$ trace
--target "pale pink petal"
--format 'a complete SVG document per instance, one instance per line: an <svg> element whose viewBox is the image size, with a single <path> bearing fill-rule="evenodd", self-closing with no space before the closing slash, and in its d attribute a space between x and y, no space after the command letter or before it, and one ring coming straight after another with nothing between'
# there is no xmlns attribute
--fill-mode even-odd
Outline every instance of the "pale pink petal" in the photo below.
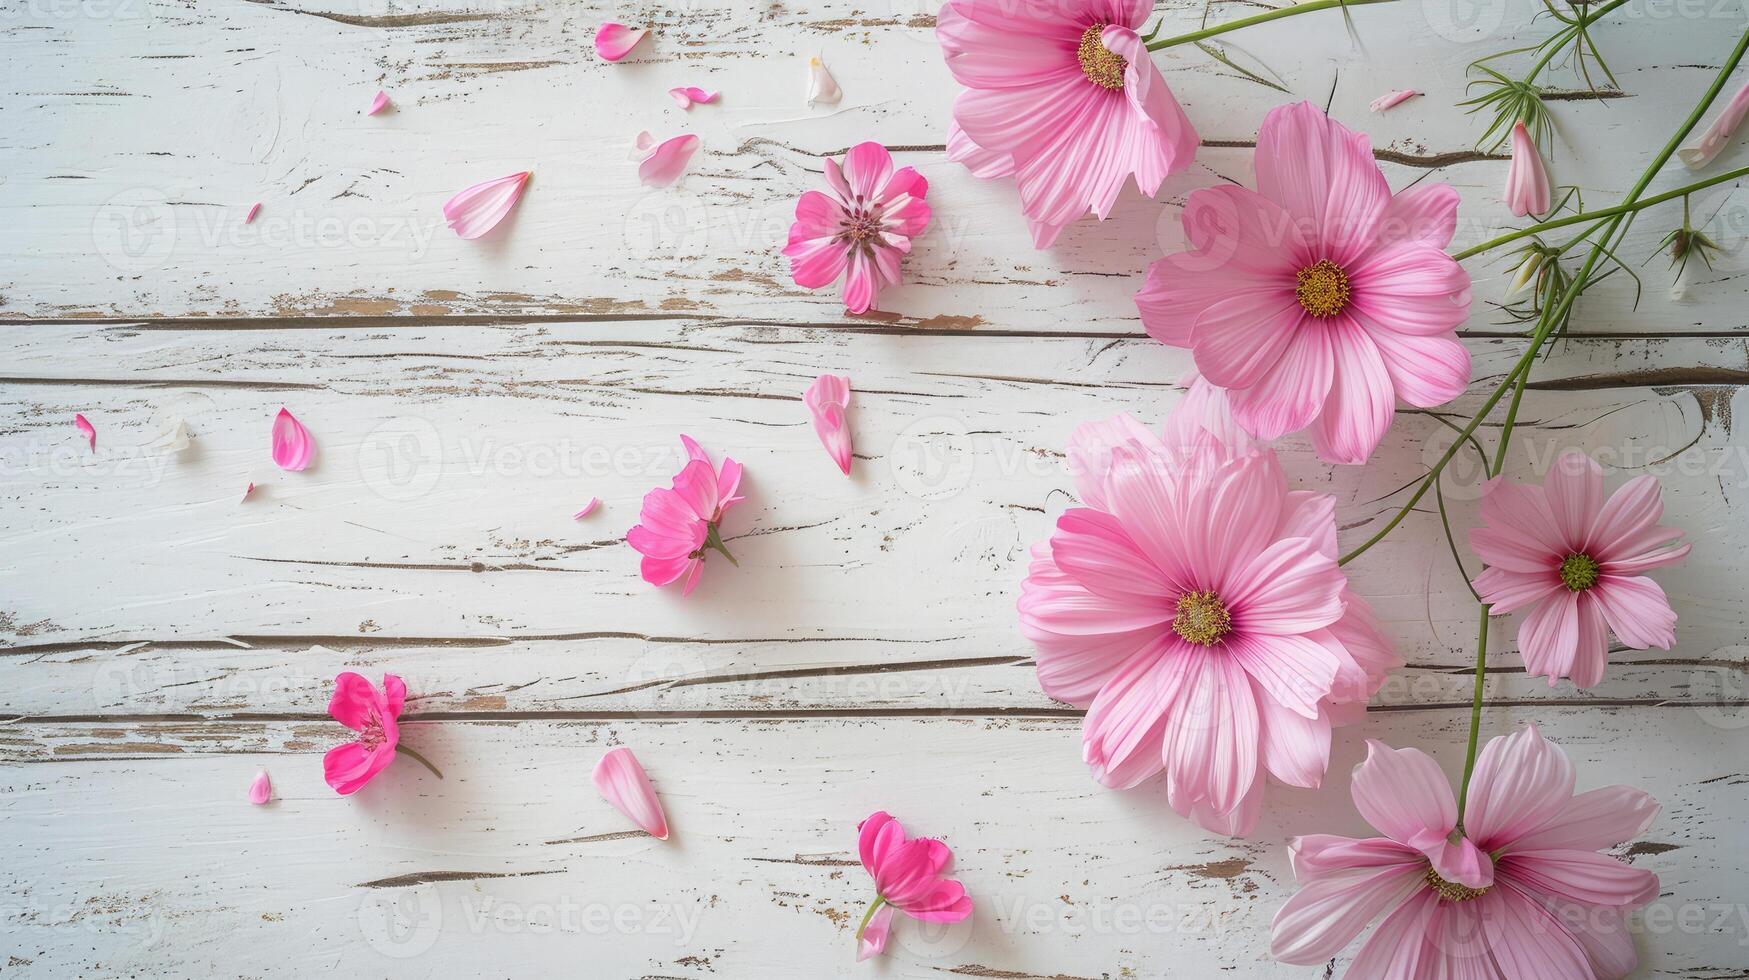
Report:
<svg viewBox="0 0 1749 980"><path fill-rule="evenodd" d="M1335 356L1330 332L1315 326L1297 329L1279 359L1250 387L1228 389L1228 398L1234 418L1251 436L1261 440L1272 440L1303 428L1316 417L1328 399L1334 375Z"/></svg>
<svg viewBox="0 0 1749 980"><path fill-rule="evenodd" d="M1533 723L1520 731L1490 739L1479 756L1469 788L1465 819L1465 835L1483 849L1494 851L1543 826L1571 802L1575 779L1574 768L1563 751L1544 740Z"/></svg>
<svg viewBox="0 0 1749 980"><path fill-rule="evenodd" d="M273 461L282 469L295 472L305 470L313 460L315 449L314 440L306 428L283 406L276 417L271 436Z"/></svg>
<svg viewBox="0 0 1749 980"><path fill-rule="evenodd" d="M1410 89L1390 91L1372 101L1369 106L1370 111L1377 113L1385 111L1423 93Z"/></svg>
<svg viewBox="0 0 1749 980"><path fill-rule="evenodd" d="M579 520L587 516L596 510L601 503L598 497L591 497L573 516L573 520Z"/></svg>
<svg viewBox="0 0 1749 980"><path fill-rule="evenodd" d="M1608 631L1606 618L1603 609L1594 596L1592 601L1580 600L1577 605L1578 639L1567 675L1578 689L1586 689L1600 683L1606 671L1608 660Z"/></svg>
<svg viewBox="0 0 1749 980"><path fill-rule="evenodd" d="M806 104L810 107L820 104L835 105L842 100L842 91L832 74L827 68L820 57L810 57L808 64L808 83L806 93Z"/></svg>
<svg viewBox="0 0 1749 980"><path fill-rule="evenodd" d="M615 22L606 22L599 27L594 37L594 47L598 56L609 62L617 62L626 56L648 33L647 29L633 29Z"/></svg>
<svg viewBox="0 0 1749 980"><path fill-rule="evenodd" d="M662 806L645 771L629 748L621 746L609 750L595 766L591 780L604 799L653 837L665 841L669 836L669 830Z"/></svg>
<svg viewBox="0 0 1749 980"><path fill-rule="evenodd" d="M1330 626L1343 614L1341 595L1346 580L1336 562L1320 552L1315 541L1308 538L1286 538L1274 542L1233 577L1229 590L1223 594L1235 621L1245 633L1283 636L1304 633Z"/></svg>
<svg viewBox="0 0 1749 980"><path fill-rule="evenodd" d="M1282 355L1306 317L1291 288L1278 291L1242 290L1203 309L1190 330L1196 366L1199 372L1221 388L1244 388L1259 383Z"/></svg>
<svg viewBox="0 0 1749 980"><path fill-rule="evenodd" d="M956 122L950 121L947 143L947 157L950 161L964 164L976 178L989 179L1012 176L1015 169L1014 160L1010 155L985 151L966 135Z"/></svg>
<svg viewBox="0 0 1749 980"><path fill-rule="evenodd" d="M874 266L866 252L858 250L849 255L843 290L843 300L846 310L853 314L864 314L874 305L878 292L878 282Z"/></svg>
<svg viewBox="0 0 1749 980"><path fill-rule="evenodd" d="M1261 761L1270 774L1285 784L1310 789L1318 787L1328 767L1330 744L1331 721L1327 711L1318 711L1315 718L1307 718L1285 707L1276 699L1260 688L1256 698L1261 726Z"/></svg>
<svg viewBox="0 0 1749 980"><path fill-rule="evenodd" d="M1427 886L1423 878L1424 866L1419 863L1391 865L1379 869L1365 868L1328 874L1305 883L1277 912L1271 926L1270 955L1279 962L1305 966L1320 966L1336 955L1380 915L1395 910Z"/></svg>
<svg viewBox="0 0 1749 980"><path fill-rule="evenodd" d="M1305 635L1271 636L1240 631L1228 636L1224 644L1227 653L1254 680L1262 700L1269 701L1308 720L1320 718L1320 702L1330 695L1339 666L1339 660L1331 650ZM1328 723L1326 718L1322 723L1327 739Z"/></svg>
<svg viewBox="0 0 1749 980"><path fill-rule="evenodd" d="M803 399L812 417L815 433L833 460L844 474L850 474L852 462L852 441L847 419L847 412L850 400L849 378L823 373L807 388Z"/></svg>
<svg viewBox="0 0 1749 980"><path fill-rule="evenodd" d="M1606 563L1634 558L1648 550L1665 547L1682 533L1676 528L1659 528L1658 523L1663 514L1661 487L1657 478L1649 474L1631 479L1616 490L1604 504L1598 515L1590 543L1592 556L1600 562Z"/></svg>
<svg viewBox="0 0 1749 980"><path fill-rule="evenodd" d="M1536 895L1558 897L1590 906L1633 907L1643 904L1657 896L1658 878L1653 872L1631 866L1618 859L1588 850L1564 849L1517 849L1501 861L1501 874Z"/></svg>
<svg viewBox="0 0 1749 980"><path fill-rule="evenodd" d="M1189 658L1177 656L1180 646L1160 636L1148 649L1129 658L1100 690L1083 721L1083 757L1100 783L1112 789L1128 789L1158 774L1165 766L1160 750L1171 705L1185 679Z"/></svg>
<svg viewBox="0 0 1749 980"><path fill-rule="evenodd" d="M893 172L893 161L890 153L880 142L866 141L853 146L846 151L842 163L841 172L849 192L846 201L873 201L879 198L880 192Z"/></svg>
<svg viewBox="0 0 1749 980"><path fill-rule="evenodd" d="M1674 643L1674 628L1677 616L1662 588L1652 579L1641 576L1620 577L1605 574L1593 588L1584 593L1595 599L1610 627L1626 646L1636 649L1658 648L1668 650Z"/></svg>
<svg viewBox="0 0 1749 980"><path fill-rule="evenodd" d="M1594 980L1587 956L1567 928L1539 904L1510 884L1502 882L1485 897L1482 921L1490 951L1502 975L1511 978L1535 978L1539 980Z"/></svg>
<svg viewBox="0 0 1749 980"><path fill-rule="evenodd" d="M1455 826L1457 817L1455 800L1446 777L1435 761L1416 748L1393 749L1381 742L1368 739L1368 758L1354 770L1351 788L1355 807L1371 826L1395 841L1412 846L1411 842L1428 830L1443 837Z"/></svg>
<svg viewBox="0 0 1749 980"><path fill-rule="evenodd" d="M1087 507L1108 511L1112 510L1105 500L1104 488L1113 460L1114 451L1119 447L1130 447L1137 452L1146 453L1163 448L1160 440L1129 413L1121 413L1109 419L1081 423L1071 434L1067 449L1068 468L1082 503Z"/></svg>
<svg viewBox="0 0 1749 980"><path fill-rule="evenodd" d="M1431 975L1436 961L1445 958L1445 951L1432 948L1423 940L1442 900L1429 888L1418 893L1386 917L1367 939L1344 974L1344 980L1407 980Z"/></svg>
<svg viewBox="0 0 1749 980"><path fill-rule="evenodd" d="M669 89L669 93L678 106L684 109L689 108L695 104L708 104L716 101L719 96L717 91L708 90L695 86L683 86Z"/></svg>
<svg viewBox="0 0 1749 980"><path fill-rule="evenodd" d="M447 201L442 209L447 225L462 239L476 239L484 235L497 225L508 215L522 195L532 172L525 171L473 185L459 192Z"/></svg>
<svg viewBox="0 0 1749 980"><path fill-rule="evenodd" d="M1554 568L1546 568L1540 572L1521 572L1496 565L1484 569L1475 579L1473 583L1483 601L1493 607L1492 614L1503 615L1542 601L1564 587ZM1485 561L1493 561L1477 547L1476 552Z"/></svg>
<svg viewBox="0 0 1749 980"><path fill-rule="evenodd" d="M1517 635L1518 648L1528 675L1548 677L1552 686L1556 678L1569 676L1579 651L1580 632L1579 613L1580 596L1564 588L1553 591L1530 610L1521 623Z"/></svg>
<svg viewBox="0 0 1749 980"><path fill-rule="evenodd" d="M1592 851L1604 849L1632 839L1648 829L1658 814L1659 805L1651 796L1640 789L1620 785L1601 788L1574 796L1540 826L1504 846L1507 854L1522 850L1572 849Z"/></svg>
<svg viewBox="0 0 1749 980"><path fill-rule="evenodd" d="M248 483L241 499L245 502L252 495L256 488L256 485L252 482Z"/></svg>
<svg viewBox="0 0 1749 980"><path fill-rule="evenodd" d="M1544 481L1546 500L1561 540L1568 548L1581 553L1589 551L1591 532L1602 509L1604 482L1601 466L1583 453L1565 452L1556 459Z"/></svg>
<svg viewBox="0 0 1749 980"><path fill-rule="evenodd" d="M1471 379L1471 360L1469 352L1456 338L1455 333L1432 336L1423 336L1380 329L1369 334L1378 349L1396 396L1409 405L1425 408L1441 405L1454 399L1466 389Z"/></svg>
<svg viewBox="0 0 1749 980"><path fill-rule="evenodd" d="M251 206L245 216L244 223L249 224L253 222L261 210L262 204L258 202Z"/></svg>
<svg viewBox="0 0 1749 980"><path fill-rule="evenodd" d="M1259 723L1256 696L1244 670L1231 659L1202 647L1181 646L1172 659L1188 662L1187 673L1167 714L1163 754L1168 782L1168 801L1179 813L1188 815L1195 804L1206 804L1214 814L1226 814L1239 807L1255 780L1263 778L1259 770Z"/></svg>
<svg viewBox="0 0 1749 980"><path fill-rule="evenodd" d="M1444 250L1455 233L1459 195L1449 184L1429 182L1418 183L1394 195L1379 220L1372 248L1367 252L1368 259L1401 242L1418 243Z"/></svg>
<svg viewBox="0 0 1749 980"><path fill-rule="evenodd" d="M1749 84L1745 84L1736 94L1698 140L1688 146L1678 150L1677 154L1688 169L1698 169L1710 163L1724 148L1749 111Z"/></svg>
<svg viewBox="0 0 1749 980"><path fill-rule="evenodd" d="M1090 593L1055 566L1048 541L1033 547L1033 561L1017 604L1022 632L1037 648L1037 671L1041 688L1050 697L1082 707L1088 706L1122 665L1158 638L1157 628L1152 624L1141 629L1089 634L1056 632L1050 628L1051 595L1091 597Z"/></svg>
<svg viewBox="0 0 1749 980"><path fill-rule="evenodd" d="M1392 194L1373 156L1368 138L1335 122L1308 101L1271 110L1260 127L1255 157L1258 192L1282 205L1296 219L1315 229L1320 258L1328 259L1347 270L1373 241L1376 226Z"/></svg>
<svg viewBox="0 0 1749 980"><path fill-rule="evenodd" d="M1090 592L1131 605L1147 619L1168 615L1168 607L1177 600L1175 591L1169 587L1162 572L1134 543L1117 517L1087 508L1072 508L1061 515L1050 541L1052 556L1057 566L1079 585Z"/></svg>
<svg viewBox="0 0 1749 980"><path fill-rule="evenodd" d="M877 909L864 927L858 941L857 960L860 962L881 954L885 949L889 935L894 908L891 904L884 904Z"/></svg>
<svg viewBox="0 0 1749 980"><path fill-rule="evenodd" d="M76 413L74 420L75 427L87 440L89 448L94 452L97 436L93 424L81 413Z"/></svg>
<svg viewBox="0 0 1749 980"><path fill-rule="evenodd" d="M375 115L381 112L390 105L390 100L385 91L379 90L374 97L367 111L367 115Z"/></svg>
<svg viewBox="0 0 1749 980"><path fill-rule="evenodd" d="M1302 883L1343 871L1406 865L1419 865L1426 859L1420 852L1387 838L1370 838L1360 839L1322 834L1295 837L1289 844L1290 861L1296 878Z"/></svg>
<svg viewBox="0 0 1749 980"><path fill-rule="evenodd" d="M1349 313L1373 335L1388 331L1427 336L1446 336L1467 320L1472 301L1471 282L1468 273L1440 247L1423 240L1403 241L1372 249L1348 268L1354 293ZM1414 230L1413 224L1400 229L1406 234Z"/></svg>
<svg viewBox="0 0 1749 980"><path fill-rule="evenodd" d="M272 794L271 781L269 775L265 770L260 770L251 782L248 793L248 799L251 804L260 805L267 803L270 799Z"/></svg>
<svg viewBox="0 0 1749 980"><path fill-rule="evenodd" d="M1330 325L1336 358L1335 376L1323 411L1311 429L1314 447L1320 458L1333 463L1357 465L1365 462L1376 448L1389 426L1395 411L1394 391L1378 347L1365 330L1349 320L1335 319Z"/></svg>
<svg viewBox="0 0 1749 980"><path fill-rule="evenodd" d="M662 141L651 149L639 166L639 178L645 185L653 187L665 187L671 185L681 177L700 142L699 137L691 134L683 134Z"/></svg>
<svg viewBox="0 0 1749 980"><path fill-rule="evenodd" d="M1505 200L1510 211L1518 217L1544 215L1551 208L1551 185L1543 159L1525 124L1521 120L1515 123L1511 135L1511 159L1508 172Z"/></svg>

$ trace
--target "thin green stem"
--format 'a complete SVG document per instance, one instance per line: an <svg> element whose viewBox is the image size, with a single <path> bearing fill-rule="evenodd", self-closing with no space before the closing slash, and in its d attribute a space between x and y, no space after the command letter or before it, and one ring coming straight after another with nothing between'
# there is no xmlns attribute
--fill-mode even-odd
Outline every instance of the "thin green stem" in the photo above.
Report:
<svg viewBox="0 0 1749 980"><path fill-rule="evenodd" d="M1491 608L1486 604L1480 604L1477 650L1465 765L1463 770L1457 802L1458 808L1458 825L1461 830L1468 789L1473 773L1478 747L1481 715L1484 693L1488 635Z"/></svg>
<svg viewBox="0 0 1749 980"><path fill-rule="evenodd" d="M1284 18L1323 10L1395 2L1395 0L1308 0L1308 2L1290 5L1188 33L1150 42L1146 46L1149 51L1156 51L1175 46L1202 41L1232 31L1259 24Z"/></svg>
<svg viewBox="0 0 1749 980"><path fill-rule="evenodd" d="M1453 254L1453 258L1460 261L1519 239L1553 229L1585 222L1603 219L1644 209L1722 183L1749 176L1749 167L1743 167L1641 200L1595 211L1583 212L1538 223L1491 239Z"/></svg>
<svg viewBox="0 0 1749 980"><path fill-rule="evenodd" d="M408 746L397 743L396 752L405 754L422 764L438 778L443 779L441 771L420 753Z"/></svg>
<svg viewBox="0 0 1749 980"><path fill-rule="evenodd" d="M856 940L860 942L866 928L879 908L887 903L885 897L877 896L875 900L869 905L855 933Z"/></svg>
<svg viewBox="0 0 1749 980"><path fill-rule="evenodd" d="M1559 43L1546 43L1547 49L1524 78L1525 83L1533 83L1535 79L1559 51L1565 48L1567 38L1574 36L1588 26L1614 10L1626 4L1629 0L1610 0L1612 1L1580 17L1576 24L1565 27L1551 38L1566 35Z"/></svg>

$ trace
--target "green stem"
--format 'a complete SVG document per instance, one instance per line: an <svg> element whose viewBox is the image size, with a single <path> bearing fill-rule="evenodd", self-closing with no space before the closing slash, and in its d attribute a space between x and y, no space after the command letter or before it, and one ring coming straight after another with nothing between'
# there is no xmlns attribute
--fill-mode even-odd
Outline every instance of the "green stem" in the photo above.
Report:
<svg viewBox="0 0 1749 980"><path fill-rule="evenodd" d="M1460 261L1522 238L1557 228L1634 212L1725 182L1749 176L1749 167L1743 167L1641 200L1595 211L1583 212L1535 224L1491 239L1453 254L1453 258Z"/></svg>
<svg viewBox="0 0 1749 980"><path fill-rule="evenodd" d="M875 900L870 904L855 933L855 939L860 942L867 926L879 908L886 904L886 899L878 895Z"/></svg>
<svg viewBox="0 0 1749 980"><path fill-rule="evenodd" d="M1467 753L1457 801L1458 811L1458 825L1461 830L1468 789L1473 773L1478 747L1481 715L1484 691L1488 633L1491 607L1486 604L1480 604L1477 650L1467 746Z"/></svg>
<svg viewBox="0 0 1749 980"><path fill-rule="evenodd" d="M718 524L710 524L705 547L716 550L738 568L738 562L726 548L720 536Z"/></svg>
<svg viewBox="0 0 1749 980"><path fill-rule="evenodd" d="M1301 14L1341 7L1351 7L1392 2L1396 0L1311 0L1307 2L1290 5L1188 33L1150 42L1146 46L1149 51L1156 51L1179 45L1197 42L1229 32L1258 24Z"/></svg>
<svg viewBox="0 0 1749 980"><path fill-rule="evenodd" d="M1614 10L1626 4L1629 0L1610 0L1612 1L1580 17L1577 24L1565 27L1555 35L1565 34L1570 37ZM1535 79L1559 51L1565 48L1567 40L1563 39L1560 43L1548 43L1546 51L1533 65L1530 71L1523 79L1526 84L1533 83Z"/></svg>
<svg viewBox="0 0 1749 980"><path fill-rule="evenodd" d="M434 774L437 778L442 779L444 775L429 760L412 748L403 744L397 744L396 749L397 753L403 753L414 759L423 765Z"/></svg>

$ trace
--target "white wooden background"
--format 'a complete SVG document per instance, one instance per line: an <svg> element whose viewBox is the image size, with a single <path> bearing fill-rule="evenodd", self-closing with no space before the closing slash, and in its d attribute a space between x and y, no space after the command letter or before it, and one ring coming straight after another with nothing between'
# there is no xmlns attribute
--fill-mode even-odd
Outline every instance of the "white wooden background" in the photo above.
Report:
<svg viewBox="0 0 1749 980"><path fill-rule="evenodd" d="M951 85L924 0L601 2L552 0L7 0L0 21L0 717L0 975L211 975L1112 978L1313 975L1266 959L1268 918L1292 890L1282 843L1302 831L1361 832L1346 787L1366 736L1431 750L1457 775L1474 609L1428 511L1352 568L1408 659L1363 727L1341 731L1323 791L1275 790L1254 839L1219 840L1171 814L1160 790L1102 791L1080 763L1078 713L1040 695L1012 609L1029 547L1071 500L1061 449L1076 423L1124 409L1157 424L1188 359L1144 337L1130 299L1192 187L1248 176L1251 139L1265 109L1287 99L1182 48L1158 59L1206 141L1195 167L1150 203L1129 192L1112 221L1078 223L1047 253L1032 250L1010 185L978 182L943 157ZM1581 787L1629 781L1657 795L1663 816L1624 856L1662 876L1664 894L1638 919L1644 977L1749 977L1748 455L1732 421L1747 375L1744 265L1731 257L1672 302L1664 260L1652 257L1639 309L1622 277L1583 300L1571 336L1537 367L1511 469L1526 476L1569 446L1594 452L1614 474L1660 473L1670 513L1698 542L1688 564L1658 573L1682 616L1676 650L1617 653L1605 683L1586 693L1525 678L1503 629L1488 679L1487 735L1534 719L1578 761ZM1363 48L1327 13L1244 32L1231 45L1372 138L1394 187L1429 175L1463 192L1461 245L1504 228L1503 158L1474 151L1479 123L1456 108L1470 58L1544 36L1529 0L1477 4L1407 1L1353 12ZM1553 169L1599 207L1616 200L1712 76L1747 18L1738 2L1633 5L1596 31L1620 75L1619 97L1550 101L1564 138ZM835 295L795 289L778 252L795 196L820 182L821 157L876 138L928 177L937 218L875 316L846 319ZM690 600L643 585L623 537L642 493L677 469L679 431L747 464L750 499L727 526L741 568L713 565ZM877 807L951 843L977 915L945 932L902 921L885 961L857 966L851 936L870 889L855 861L855 823ZM345 734L324 712L339 669L408 679L407 740L447 770L440 782L405 760L349 800L323 785L319 756ZM1332 469L1292 438L1282 448L1292 478L1339 494L1345 541L1360 541L1447 443L1434 421L1403 412L1371 466ZM629 829L587 783L604 747L634 745L663 795L676 835L664 845ZM523 168L536 175L517 213L490 239L464 243L441 227L439 205L459 187ZM1494 307L1500 265L1476 260L1477 309L1465 330L1478 382L1453 412L1472 410L1524 344ZM826 370L852 376L857 470L844 480L815 441L798 396ZM700 133L704 145L681 187L647 191L624 153L637 130ZM268 429L285 404L320 443L313 470L284 475L268 462ZM628 63L599 63L589 37L606 18L656 28ZM1749 233L1748 201L1721 187L1696 202L1727 245ZM804 58L822 54L847 93L841 107L803 107ZM1668 206L1641 216L1623 257L1643 262L1677 214ZM1460 531L1475 520L1475 472L1461 467L1447 487ZM683 83L722 89L722 103L681 113L664 92ZM1399 86L1430 93L1381 116L1366 102ZM244 791L258 768L273 774L275 802L251 808ZM93 456L70 423L82 410L100 433ZM1201 3L1173 3L1169 26L1195 25ZM193 443L176 453L163 435L180 419ZM580 523L569 515L595 494L606 506ZM362 115L378 87L396 110Z"/></svg>

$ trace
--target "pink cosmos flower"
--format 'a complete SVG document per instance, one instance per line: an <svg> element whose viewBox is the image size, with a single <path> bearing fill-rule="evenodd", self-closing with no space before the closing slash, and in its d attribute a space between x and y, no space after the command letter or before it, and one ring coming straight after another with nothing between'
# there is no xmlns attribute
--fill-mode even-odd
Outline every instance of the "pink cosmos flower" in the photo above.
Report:
<svg viewBox="0 0 1749 980"><path fill-rule="evenodd" d="M1357 464L1366 461L1391 423L1397 399L1422 408L1442 404L1466 389L1471 359L1454 332L1467 317L1470 301L1469 276L1444 250L1455 229L1458 194L1447 185L1424 183L1393 196L1364 137L1334 122L1309 103L1272 109L1261 126L1255 157L1258 191L1225 184L1192 192L1181 217L1192 250L1168 255L1154 263L1136 300L1148 334L1169 345L1192 349L1199 374L1226 391L1235 418L1252 436L1270 440L1308 426L1318 455L1331 462Z"/></svg>
<svg viewBox="0 0 1749 980"><path fill-rule="evenodd" d="M1520 120L1515 123L1510 138L1512 150L1508 172L1505 199L1510 210L1515 216L1542 215L1551 208L1551 185L1544 161L1524 122Z"/></svg>
<svg viewBox="0 0 1749 980"><path fill-rule="evenodd" d="M1068 460L1083 506L1063 513L1052 538L1036 546L1019 603L1022 631L1036 645L1039 684L1053 698L1089 708L1083 726L1083 755L1102 785L1126 789L1165 772L1170 806L1206 829L1232 835L1248 834L1258 818L1266 774L1293 786L1317 787L1328 764L1331 726L1356 720L1387 671L1398 664L1365 602L1349 590L1338 564L1333 496L1288 490L1274 452L1225 439L1218 388L1196 384L1160 440L1127 415L1082 426L1071 437Z"/></svg>
<svg viewBox="0 0 1749 980"><path fill-rule="evenodd" d="M824 373L810 385L804 394L804 402L812 415L814 431L833 460L846 476L850 473L852 462L852 441L846 414L849 406L851 392L848 378Z"/></svg>
<svg viewBox="0 0 1749 980"><path fill-rule="evenodd" d="M1131 176L1144 194L1154 196L1165 177L1189 168L1199 139L1136 32L1151 15L1154 0L947 0L937 13L937 32L950 72L967 90L956 98L949 134L949 158L967 165L978 178L1014 176L1036 248L1050 247L1061 229L1091 210L1103 220Z"/></svg>
<svg viewBox="0 0 1749 980"><path fill-rule="evenodd" d="M1493 480L1482 501L1483 526L1470 531L1471 548L1489 565L1473 582L1495 615L1530 608L1516 635L1528 675L1570 678L1582 689L1600 682L1607 664L1608 630L1633 649L1671 648L1677 617L1663 591L1645 572L1683 560L1691 545L1671 546L1683 531L1657 524L1664 511L1658 479L1647 474L1629 481L1604 501L1602 467L1585 455L1569 451L1557 458L1542 487Z"/></svg>
<svg viewBox="0 0 1749 980"><path fill-rule="evenodd" d="M303 425L283 406L276 417L271 434L271 454L274 462L282 469L295 472L305 470L313 460L315 449L314 439Z"/></svg>
<svg viewBox="0 0 1749 980"><path fill-rule="evenodd" d="M1501 980L1582 980L1626 977L1638 962L1624 915L1657 895L1658 876L1597 852L1645 831L1658 811L1656 801L1640 790L1617 785L1574 795L1574 769L1562 750L1544 741L1534 726L1488 741L1473 773L1462 823L1445 776L1433 760L1416 749L1395 750L1371 740L1367 760L1356 768L1351 794L1362 817L1385 836L1363 839L1316 834L1295 839L1290 846L1293 869L1301 887L1273 919L1271 953L1289 964L1321 965L1342 951L1373 919L1384 917L1346 971L1349 978Z"/></svg>
<svg viewBox="0 0 1749 980"><path fill-rule="evenodd" d="M644 498L639 523L627 533L627 543L643 555L641 573L646 582L662 587L684 577L683 595L689 595L701 575L706 549L717 549L730 563L739 565L720 538L720 522L729 508L745 499L737 494L743 468L735 461L726 457L719 472L708 455L690 436L680 436L690 459L673 481L672 488L654 488Z"/></svg>
<svg viewBox="0 0 1749 980"><path fill-rule="evenodd" d="M1677 155L1688 169L1699 169L1712 161L1724 148L1749 111L1749 84L1745 84L1735 95L1724 110L1709 126L1703 135L1694 143L1677 151Z"/></svg>
<svg viewBox="0 0 1749 980"><path fill-rule="evenodd" d="M862 864L874 880L877 894L858 929L859 961L883 951L890 927L891 907L925 922L954 923L968 918L974 909L960 882L943 877L952 859L952 852L943 842L930 838L908 838L900 822L884 811L878 811L860 823L859 852Z"/></svg>
<svg viewBox="0 0 1749 980"><path fill-rule="evenodd" d="M447 224L461 239L477 239L488 233L508 215L522 195L532 172L524 171L472 185L456 194L445 203L442 210Z"/></svg>
<svg viewBox="0 0 1749 980"><path fill-rule="evenodd" d="M419 754L399 743L398 719L402 711L406 690L404 682L397 675L385 674L380 692L362 675L348 671L337 675L328 713L338 722L360 733L358 739L329 750L323 759L326 782L341 795L350 795L366 784L393 761L398 751L405 751L441 778L441 773Z"/></svg>
<svg viewBox="0 0 1749 980"><path fill-rule="evenodd" d="M830 157L825 160L825 177L832 194L809 190L799 198L784 254L790 258L792 276L797 285L810 289L820 288L844 277L843 296L847 311L860 315L875 305L880 287L900 283L900 261L927 227L932 213L925 200L929 183L910 166L894 170L891 154L880 143L866 142L847 150L842 167Z"/></svg>

